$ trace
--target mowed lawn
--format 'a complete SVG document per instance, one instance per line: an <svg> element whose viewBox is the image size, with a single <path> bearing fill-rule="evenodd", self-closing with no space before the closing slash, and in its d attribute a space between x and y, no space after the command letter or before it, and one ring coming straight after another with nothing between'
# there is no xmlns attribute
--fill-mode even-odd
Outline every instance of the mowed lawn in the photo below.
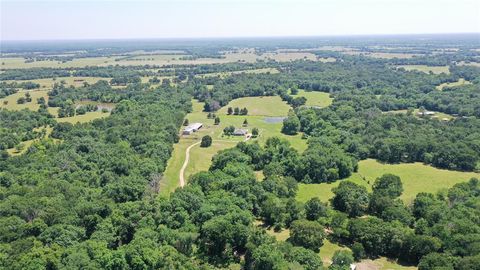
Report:
<svg viewBox="0 0 480 270"><path fill-rule="evenodd" d="M408 71L414 70L423 72L427 73L431 72L435 74L439 74L444 73L449 74L449 67L447 66L437 66L417 65L400 65L396 67L399 68L403 68Z"/></svg>
<svg viewBox="0 0 480 270"><path fill-rule="evenodd" d="M402 181L404 189L401 199L407 204L412 202L416 195L421 192L425 192L434 193L440 190L448 188L457 183L467 181L473 177L480 178L480 173L454 171L439 169L420 163L388 164L383 164L373 159L368 159L359 162L359 171L346 179L367 187L370 192L375 179L386 173L391 173L399 176ZM330 184L325 183L317 184L299 184L299 190L296 197L300 201L305 202L314 197L318 197L323 201L327 201L334 196L331 189L339 185L340 181L345 181L341 180Z"/></svg>
<svg viewBox="0 0 480 270"><path fill-rule="evenodd" d="M333 100L333 98L331 98L329 93L315 91L311 91L299 90L297 95L291 95L294 97L305 97L307 100L305 105L309 106L322 107L326 107L332 104Z"/></svg>

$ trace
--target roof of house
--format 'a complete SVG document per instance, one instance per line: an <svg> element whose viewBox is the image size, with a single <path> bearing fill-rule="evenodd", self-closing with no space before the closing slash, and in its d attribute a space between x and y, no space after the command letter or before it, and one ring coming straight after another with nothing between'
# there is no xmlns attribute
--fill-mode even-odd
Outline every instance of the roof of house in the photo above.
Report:
<svg viewBox="0 0 480 270"><path fill-rule="evenodd" d="M244 135L248 133L248 130L246 129L235 129L233 133L233 134L238 135Z"/></svg>
<svg viewBox="0 0 480 270"><path fill-rule="evenodd" d="M184 128L186 129L183 130L188 131L197 130L202 127L203 124L201 123L193 123L188 126Z"/></svg>

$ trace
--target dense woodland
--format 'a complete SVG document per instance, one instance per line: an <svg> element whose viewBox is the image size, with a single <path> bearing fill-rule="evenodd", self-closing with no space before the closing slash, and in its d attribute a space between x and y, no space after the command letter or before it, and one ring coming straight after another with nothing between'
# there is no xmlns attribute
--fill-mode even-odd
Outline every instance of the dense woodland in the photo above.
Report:
<svg viewBox="0 0 480 270"><path fill-rule="evenodd" d="M0 269L227 269L236 265L244 269L350 269L350 264L363 259L384 256L421 269L478 269L480 262L480 182L475 178L437 193L420 192L410 204L399 199L403 192L402 178L388 173L376 179L370 193L365 187L343 180L358 170L358 162L370 157L387 163L421 162L440 168L462 171L480 171L480 67L457 65L461 61L476 61L480 53L469 50L475 46L468 38L455 42L438 38L427 45L417 41L389 40L403 46L398 52L422 53L426 55L409 59L379 59L366 56L354 56L319 50L314 53L322 57L336 57L336 62L307 61L240 63L163 67L141 66L117 66L62 69L52 68L13 69L0 73L0 80L18 80L0 83L0 98L40 87L29 80L73 76L106 78L95 83L74 87L58 81L48 92L48 101L38 99L39 111L0 109ZM288 135L301 134L308 144L306 151L299 152L286 140L274 137L266 139L266 143L243 142L214 156L209 170L192 175L186 187L178 189L168 197L158 196L164 171L186 114L192 110L192 97L205 103L204 111L213 113L234 99L248 96L279 96L293 108L283 123L282 132ZM76 107L77 102L86 101L116 103L110 116L81 124L60 123L48 112L48 107L59 107L58 117L67 117L97 109L93 106ZM341 181L329 203L314 197L303 204L296 199L299 183L328 183ZM215 45L178 46L193 57L222 57L220 51L233 47L226 40ZM261 52L281 48L317 48L310 39L289 42L252 41L248 44ZM334 99L332 105L325 108L305 106L306 98L293 97L299 90L327 92ZM119 57L141 45L128 44L123 48L113 41L106 50L98 50L85 44L81 57L112 55ZM352 249L335 253L330 266L324 265L318 253L327 239ZM408 64L449 65L450 73L434 74L395 67ZM267 67L278 69L278 74L232 74L228 76L199 76L208 73L240 71ZM374 48L380 41L339 41L366 52L384 52ZM455 116L452 120L444 121L415 113L414 109L437 111ZM31 139L37 139L22 155L10 156L6 150ZM264 226L276 231L288 229L291 236L285 241L278 241L266 232ZM437 85L461 79L471 83L437 90ZM454 54L433 54L435 50L453 45L461 48ZM34 50L6 46L9 52L30 56ZM172 76L172 81L159 79L141 83L141 76ZM59 46L43 50L46 55L63 51ZM258 182L255 171L263 171L264 180ZM152 44L143 44L144 49L158 49ZM46 136L47 127L53 130Z"/></svg>

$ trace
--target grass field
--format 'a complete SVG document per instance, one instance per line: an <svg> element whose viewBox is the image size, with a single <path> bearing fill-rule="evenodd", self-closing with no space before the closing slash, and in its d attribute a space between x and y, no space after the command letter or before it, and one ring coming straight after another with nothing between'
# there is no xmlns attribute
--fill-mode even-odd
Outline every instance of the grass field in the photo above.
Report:
<svg viewBox="0 0 480 270"><path fill-rule="evenodd" d="M311 91L299 90L298 94L296 95L291 95L294 97L305 97L307 100L305 105L310 106L322 107L326 107L332 104L333 100L333 98L331 98L329 93L320 92L316 91Z"/></svg>
<svg viewBox="0 0 480 270"><path fill-rule="evenodd" d="M450 87L461 86L467 84L471 84L471 82L464 80L466 79L460 78L457 82L447 83L443 83L437 86L436 89L439 90L444 90L442 89L446 87Z"/></svg>
<svg viewBox="0 0 480 270"><path fill-rule="evenodd" d="M451 120L455 118L455 116L441 112L433 111L435 114L432 116L426 116L434 119L445 120ZM382 112L384 113L401 114L405 114L409 111L407 110L394 110L396 111L392 111ZM418 115L419 111L419 109L414 109L412 114L420 118L421 116Z"/></svg>
<svg viewBox="0 0 480 270"><path fill-rule="evenodd" d="M58 122L66 122L74 124L78 123L82 123L89 122L96 119L106 117L110 115L109 111L105 113L100 111L96 111L94 112L87 112L86 114L82 115L76 115L72 117L56 118L57 123Z"/></svg>
<svg viewBox="0 0 480 270"><path fill-rule="evenodd" d="M282 101L280 97L276 96L271 96L267 97L246 97L233 100L226 106L220 109L218 112L219 115L227 115L227 108L229 107L236 108L234 107L244 108L244 107L248 109L248 115L253 116L286 116L291 108L289 105Z"/></svg>
<svg viewBox="0 0 480 270"><path fill-rule="evenodd" d="M371 190L371 186L375 179L386 173L391 173L399 176L403 182L404 191L400 198L405 202L410 203L415 197L417 193L424 192L428 192L433 193L450 187L457 183L466 181L473 177L480 178L480 173L454 171L439 169L420 163L394 164L384 164L372 159L359 161L359 171L346 179L367 187L368 190ZM305 202L313 197L318 197L323 201L329 200L333 195L331 189L339 185L340 181L329 184L325 183L317 184L300 184L297 199L300 201Z"/></svg>
<svg viewBox="0 0 480 270"><path fill-rule="evenodd" d="M449 67L447 66L437 66L417 65L400 65L396 67L399 68L403 68L408 71L410 71L414 70L423 72L427 73L431 72L435 74L439 74L444 73L449 74Z"/></svg>
<svg viewBox="0 0 480 270"><path fill-rule="evenodd" d="M37 104L37 98L44 97L48 102L48 96L47 94L49 90L33 90L29 91L21 90L20 91L16 93L0 99L0 108L4 108L10 110L20 110L24 109L37 110L39 109L39 104ZM25 97L25 93L29 92L33 101L27 103L21 104L17 104L17 100L21 97ZM7 101L7 104L4 104L4 101Z"/></svg>

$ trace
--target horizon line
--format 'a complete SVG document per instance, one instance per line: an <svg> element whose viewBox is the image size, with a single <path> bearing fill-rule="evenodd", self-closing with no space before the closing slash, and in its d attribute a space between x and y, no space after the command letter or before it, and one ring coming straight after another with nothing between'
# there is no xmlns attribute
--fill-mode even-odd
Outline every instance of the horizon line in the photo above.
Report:
<svg viewBox="0 0 480 270"><path fill-rule="evenodd" d="M398 36L422 36L445 35L480 35L480 32L431 32L429 33L396 33L392 34L388 33L360 34L349 34L327 35L275 35L267 36L269 35L261 36L263 35L255 36L216 36L196 37L192 36L188 37L137 37L115 38L77 38L55 39L0 39L0 43L5 42L54 42L77 41L115 41L138 40L148 40L152 41L157 40L208 40L215 39L219 40L232 39L258 39L281 38L330 38L353 37L374 37L391 36L389 37Z"/></svg>

